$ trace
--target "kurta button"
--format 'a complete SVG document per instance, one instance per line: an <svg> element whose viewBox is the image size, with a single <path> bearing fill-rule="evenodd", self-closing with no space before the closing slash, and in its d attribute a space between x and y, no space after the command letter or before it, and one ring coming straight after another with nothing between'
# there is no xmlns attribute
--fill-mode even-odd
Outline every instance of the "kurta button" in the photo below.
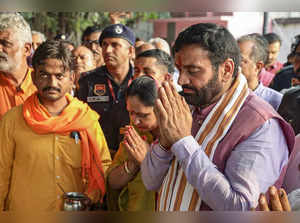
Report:
<svg viewBox="0 0 300 223"><path fill-rule="evenodd" d="M58 194L57 199L60 199L60 196Z"/></svg>
<svg viewBox="0 0 300 223"><path fill-rule="evenodd" d="M58 136L55 136L55 139L58 140Z"/></svg>
<svg viewBox="0 0 300 223"><path fill-rule="evenodd" d="M60 176L56 176L57 179L60 179Z"/></svg>
<svg viewBox="0 0 300 223"><path fill-rule="evenodd" d="M56 159L59 160L59 156L56 156Z"/></svg>

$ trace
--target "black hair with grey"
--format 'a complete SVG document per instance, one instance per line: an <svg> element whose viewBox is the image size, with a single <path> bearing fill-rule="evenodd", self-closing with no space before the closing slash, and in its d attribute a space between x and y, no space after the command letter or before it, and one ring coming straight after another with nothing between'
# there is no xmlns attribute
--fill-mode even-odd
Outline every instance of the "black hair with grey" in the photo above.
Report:
<svg viewBox="0 0 300 223"><path fill-rule="evenodd" d="M151 49L153 50L148 50L141 53L137 55L136 59L140 58L141 57L149 57L154 58L157 60L157 64L159 64L165 66L170 74L173 74L175 70L175 66L172 57L165 52L159 49Z"/></svg>
<svg viewBox="0 0 300 223"><path fill-rule="evenodd" d="M253 43L254 44L250 55L251 60L255 63L262 61L265 65L268 59L268 43L265 38L261 35L257 33L253 33L251 34L245 35L240 37L237 41L239 43L241 43L249 41Z"/></svg>
<svg viewBox="0 0 300 223"><path fill-rule="evenodd" d="M64 69L64 71L72 71L73 69L73 65L72 54L70 50L66 47L64 42L60 41L52 40L46 40L48 41L42 43L37 49L34 54L32 60L32 65L35 70L38 66L43 64L46 59L57 59L62 61Z"/></svg>
<svg viewBox="0 0 300 223"><path fill-rule="evenodd" d="M186 45L196 44L208 52L208 56L215 71L217 71L219 67L225 60L229 58L233 60L234 64L234 70L233 77L237 76L238 72L238 68L240 64L240 53L239 48L235 39L231 33L224 27L216 24L210 23L201 23L190 26L179 34L175 42L174 46L174 50L175 54L182 49Z"/></svg>
<svg viewBox="0 0 300 223"><path fill-rule="evenodd" d="M127 97L133 96L137 96L140 100L145 106L154 106L155 104L155 102L158 96L157 87L155 80L147 76L141 76L141 77L134 79L128 88L126 94Z"/></svg>
<svg viewBox="0 0 300 223"><path fill-rule="evenodd" d="M282 43L280 36L275 33L266 33L268 34L264 34L263 36L268 42L268 44L273 44L271 43L279 42L281 46L281 41Z"/></svg>

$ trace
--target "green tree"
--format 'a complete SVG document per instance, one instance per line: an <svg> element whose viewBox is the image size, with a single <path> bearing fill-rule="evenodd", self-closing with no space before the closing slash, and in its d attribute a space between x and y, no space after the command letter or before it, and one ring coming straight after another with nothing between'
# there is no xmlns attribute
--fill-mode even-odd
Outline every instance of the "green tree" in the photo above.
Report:
<svg viewBox="0 0 300 223"><path fill-rule="evenodd" d="M21 13L31 26L32 30L40 31L46 35L48 39L52 39L58 34L66 34L69 36L69 40L79 45L82 33L88 26L97 25L101 27L104 27L110 24L110 20L107 12L23 12ZM134 24L140 21L147 21L155 19L171 17L168 12L133 12L131 18L125 20L124 23L129 26L133 27Z"/></svg>

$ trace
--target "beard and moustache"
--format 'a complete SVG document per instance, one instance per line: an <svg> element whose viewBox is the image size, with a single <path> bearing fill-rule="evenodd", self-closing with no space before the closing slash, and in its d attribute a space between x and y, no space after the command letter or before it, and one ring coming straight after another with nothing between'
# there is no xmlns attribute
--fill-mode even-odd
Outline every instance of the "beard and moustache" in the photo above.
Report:
<svg viewBox="0 0 300 223"><path fill-rule="evenodd" d="M218 79L218 77L217 73L214 73L214 75L212 79L207 83L207 85L198 90L194 87L189 85L182 85L183 90L184 89L189 89L195 92L196 93L186 93L183 91L179 93L185 98L185 99L188 104L193 105L197 107L204 107L212 103L213 98L217 95L222 91L222 86Z"/></svg>
<svg viewBox="0 0 300 223"><path fill-rule="evenodd" d="M11 72L19 68L20 62L22 58L22 53L20 50L15 56L15 58L10 58L6 53L2 52L0 52L0 71L5 72Z"/></svg>

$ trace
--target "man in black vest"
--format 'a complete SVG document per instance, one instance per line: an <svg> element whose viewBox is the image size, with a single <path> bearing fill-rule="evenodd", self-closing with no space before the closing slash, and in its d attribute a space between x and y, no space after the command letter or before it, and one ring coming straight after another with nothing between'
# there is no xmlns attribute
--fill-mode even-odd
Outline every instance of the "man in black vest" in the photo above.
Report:
<svg viewBox="0 0 300 223"><path fill-rule="evenodd" d="M122 139L119 128L129 124L129 116L126 109L125 96L126 89L131 82L133 74L133 68L130 62L134 56L135 33L129 28L121 24L115 24L107 27L103 30L99 39L105 64L105 66L102 66L90 72L84 77L79 80L79 88L78 97L89 104L91 108L98 112L100 115L100 122L110 150L113 155Z"/></svg>

